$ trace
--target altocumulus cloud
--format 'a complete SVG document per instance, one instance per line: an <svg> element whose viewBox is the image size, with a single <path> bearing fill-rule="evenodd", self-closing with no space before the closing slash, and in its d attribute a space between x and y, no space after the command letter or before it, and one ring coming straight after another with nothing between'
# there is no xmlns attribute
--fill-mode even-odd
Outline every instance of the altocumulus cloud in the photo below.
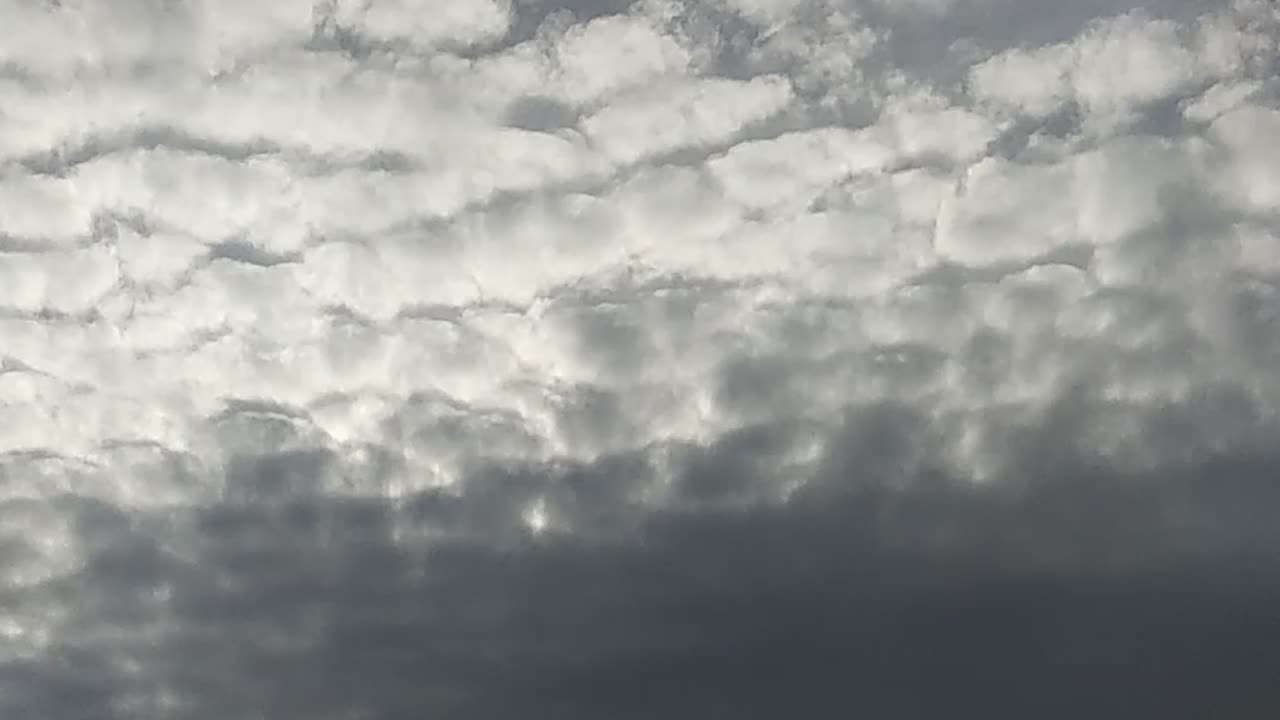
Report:
<svg viewBox="0 0 1280 720"><path fill-rule="evenodd" d="M1267 0L466 0L118 0L0 0L0 715L6 718L281 718L1274 717L1280 703L1280 8Z"/></svg>

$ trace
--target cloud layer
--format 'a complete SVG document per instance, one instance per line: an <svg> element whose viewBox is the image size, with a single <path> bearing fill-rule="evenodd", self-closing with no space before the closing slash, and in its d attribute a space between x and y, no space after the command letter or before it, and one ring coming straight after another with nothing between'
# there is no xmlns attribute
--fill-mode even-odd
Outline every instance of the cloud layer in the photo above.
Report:
<svg viewBox="0 0 1280 720"><path fill-rule="evenodd" d="M1234 699L1256 713L1277 637L1265 610L1277 597L1275 443L1280 407L1280 9L1264 0L1047 3L1006 0L570 0L185 2L0 0L0 81L0 602L0 703L4 717L511 717L522 711L561 717L764 717L856 707L881 717L917 717L956 707L1026 715L1048 695L1096 698L1097 706L1054 704L1061 717L1174 716ZM1201 682L1200 703L1173 696Z"/></svg>

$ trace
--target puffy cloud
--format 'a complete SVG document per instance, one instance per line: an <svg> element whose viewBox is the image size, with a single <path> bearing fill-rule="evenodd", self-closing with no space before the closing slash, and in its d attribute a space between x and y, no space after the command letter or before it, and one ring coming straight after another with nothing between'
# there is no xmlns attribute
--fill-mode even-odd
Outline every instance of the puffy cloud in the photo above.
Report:
<svg viewBox="0 0 1280 720"><path fill-rule="evenodd" d="M621 163L630 164L649 156L702 146L725 144L745 126L763 121L783 108L791 98L791 90L785 78L764 76L745 82L709 80L686 86L660 87L636 97L620 99L583 120L582 126L588 137L603 153Z"/></svg>
<svg viewBox="0 0 1280 720"><path fill-rule="evenodd" d="M1273 73L1280 18L1273 3L1049 3L754 1L543 2L85 3L0 0L0 25L24 29L0 47L0 566L0 713L7 717L418 717L422 714L604 716L830 713L844 689L865 689L869 715L1033 713L1033 697L1066 693L1061 715L1178 715L1180 689L1196 680L1216 707L1264 701L1275 587L1275 434L1280 403L1277 274L1280 115ZM1018 692L984 679L1017 677Z"/></svg>

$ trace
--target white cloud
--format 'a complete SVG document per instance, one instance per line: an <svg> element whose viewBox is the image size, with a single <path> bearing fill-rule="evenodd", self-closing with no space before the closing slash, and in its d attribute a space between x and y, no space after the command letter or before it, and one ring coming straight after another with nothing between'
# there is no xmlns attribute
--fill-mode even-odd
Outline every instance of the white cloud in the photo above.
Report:
<svg viewBox="0 0 1280 720"><path fill-rule="evenodd" d="M75 243L75 238L88 230L88 220L93 211L92 206L88 207L77 196L74 185L69 179L61 178L33 176L23 173L12 173L1 181L0 210L5 219L4 234L34 245L59 245Z"/></svg>
<svg viewBox="0 0 1280 720"><path fill-rule="evenodd" d="M1261 89L1261 83L1254 81L1226 81L1215 84L1201 96L1183 106L1183 115L1187 120L1195 122L1209 122L1226 112L1235 108Z"/></svg>
<svg viewBox="0 0 1280 720"><path fill-rule="evenodd" d="M1008 105L1020 112L1035 116L1048 115L1070 97L1070 69L1073 57L1070 47L1062 44L1030 49L1015 48L996 55L975 66L972 72L972 90L978 98L995 100Z"/></svg>
<svg viewBox="0 0 1280 720"><path fill-rule="evenodd" d="M7 253L5 263L0 268L0 308L10 311L35 314L44 311L77 315L91 309L100 296L112 288L118 280L118 268L109 251L103 248L21 253Z"/></svg>
<svg viewBox="0 0 1280 720"><path fill-rule="evenodd" d="M1069 41L1031 48L1015 47L995 54L971 68L970 85L975 95L1015 112L1042 117L1073 101L1098 133L1112 133L1116 124L1125 125L1146 105L1198 92L1204 84L1233 78L1239 80L1255 72L1268 35L1244 15L1230 12L1204 13L1191 23L1155 18L1136 11L1092 23Z"/></svg>
<svg viewBox="0 0 1280 720"><path fill-rule="evenodd" d="M783 134L777 138L742 142L730 149L724 156L712 159L708 164L711 171L724 186L727 195L750 209L776 209L780 212L798 212L824 190L845 178L882 169L893 157L890 141L874 130L852 131L840 128L822 128Z"/></svg>
<svg viewBox="0 0 1280 720"><path fill-rule="evenodd" d="M1222 183L1224 192L1237 204L1260 213L1272 213L1280 202L1280 148L1273 144L1259 144L1256 138L1269 136L1280 131L1280 110L1250 105L1245 105L1216 119L1210 128L1210 135L1226 148L1230 160L1218 178Z"/></svg>
<svg viewBox="0 0 1280 720"><path fill-rule="evenodd" d="M909 158L935 159L941 157L954 162L972 161L986 150L986 146L996 135L997 126L984 116L965 108L952 107L945 99L925 93L914 93L907 91L900 96L889 98L883 109L882 124L893 129L898 137L896 148Z"/></svg>
<svg viewBox="0 0 1280 720"><path fill-rule="evenodd" d="M703 80L687 84L663 85L633 96L621 98L585 119L582 126L588 136L605 154L621 163L629 164L655 154L728 142L746 125L764 120L783 109L791 98L791 89L785 77L763 76L744 82L721 80Z"/></svg>
<svg viewBox="0 0 1280 720"><path fill-rule="evenodd" d="M366 3L360 19L365 30L380 38L404 38L415 44L430 46L444 42L467 46L500 40L506 32L511 22L509 0L477 0L473 2L440 4L427 0L373 0Z"/></svg>
<svg viewBox="0 0 1280 720"><path fill-rule="evenodd" d="M1170 21L1154 20L1138 15L1127 15L1112 21L1097 25L1078 39L1074 49L1079 57L1073 71L1073 81L1078 98L1089 112L1105 115L1121 112L1134 105L1170 96L1195 82L1200 71L1194 55L1179 39L1179 26Z"/></svg>
<svg viewBox="0 0 1280 720"><path fill-rule="evenodd" d="M15 113L7 176L3 308L21 318L53 312L103 325L92 332L58 330L68 352L53 358L54 341L23 330L14 346L25 361L92 386L111 378L119 397L193 394L189 406L210 413L224 396L270 397L302 407L336 393L379 392L381 413L395 412L397 396L428 390L512 411L547 434L545 395L512 393L548 378L622 393L619 408L640 401L625 368L579 358L587 347L538 331L515 352L510 332L560 316L573 328L587 319L562 309L573 293L600 294L618 326L609 331L651 354L662 315L623 320L663 284L745 308L796 304L804 294L840 302L884 297L885 315L862 311L851 347L914 343L954 353L971 323L933 325L925 316L899 316L892 298L949 264L1005 273L1070 259L1102 287L1191 282L1189 271L1161 275L1146 234L1166 220L1177 193L1210 187L1222 202L1255 215L1275 205L1267 155L1253 141L1267 132L1273 111L1252 103L1259 83L1247 77L1266 24L1223 11L1190 22L1127 14L1094 22L1061 44L999 51L969 73L972 101L885 69L879 120L861 128L796 126L808 115L784 115L819 83L881 70L862 63L887 34L848 12L833 20L863 39L839 45L818 4L760 4L732 8L765 28L749 62L775 72L744 80L696 76L699 34L668 35L682 12L643 11L574 23L477 59L405 55L394 62L303 51L316 16L415 51L497 42L520 9L499 3L424 15L387 2L269 9L202 6L164 21L204 39L191 45L129 42L196 60L135 80L109 73L90 83L49 65L35 44L10 60L36 72L61 73L57 95L25 86ZM1093 124L1089 144L1042 144L1038 158L982 157L1019 116L1045 117L1075 101ZM1111 121L1167 97L1182 100L1187 118L1208 124L1210 141L1107 138ZM637 446L662 437L672 422L703 438L716 433L693 425L726 422L697 390L719 364L713 345L681 384L691 394L656 413L702 420L629 421ZM561 129L550 132L503 127L510 103L521 96L566 105ZM376 420L342 420L339 404L327 407L319 445L383 441ZM24 5L40 33L69 33L92 18L73 8L38 12ZM124 67L138 60L104 32L89 67ZM708 332L736 334L741 312L690 320L687 344ZM88 414L77 435L87 447L108 431ZM119 358L143 352L136 372L95 345L110 336ZM1230 272L1233 254L1216 254L1211 278ZM688 157L689 167L645 166L662 157ZM425 336L405 316L438 316ZM27 433L10 447L59 443ZM1248 248L1265 247L1266 230L1253 229ZM626 276L641 284L632 290L609 287ZM1051 399L1054 390L1043 382L1026 386ZM203 432L197 415L178 434ZM41 162L56 174L30 174ZM581 453L563 438L560 452Z"/></svg>
<svg viewBox="0 0 1280 720"><path fill-rule="evenodd" d="M570 26L563 38L557 38L554 52L555 86L566 99L575 104L598 102L608 95L627 88L636 87L668 75L679 75L688 68L689 58L685 50L671 37L663 34L643 19L629 16L607 16L587 23Z"/></svg>

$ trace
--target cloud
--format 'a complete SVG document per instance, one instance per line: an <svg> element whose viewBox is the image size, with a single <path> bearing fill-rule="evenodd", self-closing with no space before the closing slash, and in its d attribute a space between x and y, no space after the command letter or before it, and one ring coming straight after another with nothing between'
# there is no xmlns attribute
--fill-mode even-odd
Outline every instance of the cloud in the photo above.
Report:
<svg viewBox="0 0 1280 720"><path fill-rule="evenodd" d="M119 3L0 1L0 25L25 28L0 51L0 394L0 713L7 717L490 717L771 716L850 708L883 718L956 713L1175 717L1269 707L1274 656L1275 436L1280 400L1277 276L1280 111L1274 81L1280 10L1262 1L1116 3L742 1L542 2Z"/></svg>

